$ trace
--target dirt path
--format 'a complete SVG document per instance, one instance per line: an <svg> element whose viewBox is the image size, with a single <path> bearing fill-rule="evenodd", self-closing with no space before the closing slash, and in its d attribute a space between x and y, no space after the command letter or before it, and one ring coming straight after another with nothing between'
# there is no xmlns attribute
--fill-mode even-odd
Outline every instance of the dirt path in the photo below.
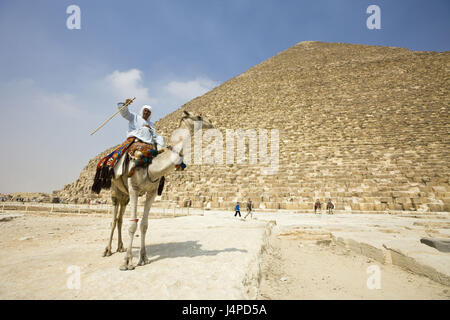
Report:
<svg viewBox="0 0 450 320"><path fill-rule="evenodd" d="M435 282L425 277L416 275L392 265L383 265L363 256L357 255L324 239L308 239L287 234L285 235L272 236L270 247L263 256L262 271L262 278L257 299L382 299L450 299L450 288ZM366 270L371 266L378 266L380 271L380 289L368 289L367 282L369 278L374 275L372 269ZM369 285L376 286L376 282L371 281Z"/></svg>

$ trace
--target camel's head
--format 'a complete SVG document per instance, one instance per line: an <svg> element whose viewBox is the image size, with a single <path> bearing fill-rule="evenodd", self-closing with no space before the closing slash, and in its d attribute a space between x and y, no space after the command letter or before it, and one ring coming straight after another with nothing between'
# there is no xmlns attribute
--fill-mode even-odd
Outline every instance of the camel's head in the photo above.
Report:
<svg viewBox="0 0 450 320"><path fill-rule="evenodd" d="M201 114L197 115L193 115L193 114L187 111L184 111L184 113L181 119L181 124L192 130L194 130L194 125L196 121L200 121L202 124L202 129L209 129L214 127L210 121L203 115Z"/></svg>

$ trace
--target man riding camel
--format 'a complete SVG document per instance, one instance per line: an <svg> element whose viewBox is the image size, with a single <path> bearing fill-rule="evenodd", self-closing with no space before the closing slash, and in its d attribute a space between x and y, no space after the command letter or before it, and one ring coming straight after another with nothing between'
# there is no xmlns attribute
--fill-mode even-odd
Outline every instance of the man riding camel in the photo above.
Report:
<svg viewBox="0 0 450 320"><path fill-rule="evenodd" d="M121 110L120 113L125 119L129 121L129 129L127 133L127 138L132 137L136 137L141 141L148 144L152 144L156 143L159 147L158 150L165 146L164 138L156 133L153 122L150 121L152 110L151 106L145 104L141 109L140 115L134 113L129 111L127 107ZM118 103L119 110L125 103ZM126 102L128 102L128 98Z"/></svg>
<svg viewBox="0 0 450 320"><path fill-rule="evenodd" d="M132 100L127 99L125 103L117 103L121 114L129 122L128 126L127 139L112 152L108 155L100 160L97 165L97 169L93 184L91 188L93 192L98 193L103 189L109 189L111 185L111 180L114 176L114 167L120 158L128 152L133 160L128 176L132 176L136 167L150 164L153 157L157 156L159 150L165 146L164 138L156 133L153 122L150 121L152 110L151 106L147 105L143 106L139 115L129 111L128 107L122 108L125 104L129 105Z"/></svg>
<svg viewBox="0 0 450 320"><path fill-rule="evenodd" d="M161 150L165 145L164 138L156 133L153 122L150 121L152 110L151 106L145 104L141 109L141 116L134 113L128 111L128 108L123 108L120 112L123 117L129 121L129 129L127 134L127 138L132 137L136 137L141 141L147 144L155 146L155 150ZM186 163L182 162L175 167L177 171L186 169ZM119 110L124 104L129 102L131 99L127 99L125 103L118 103ZM168 150L172 148L171 146L167 146Z"/></svg>

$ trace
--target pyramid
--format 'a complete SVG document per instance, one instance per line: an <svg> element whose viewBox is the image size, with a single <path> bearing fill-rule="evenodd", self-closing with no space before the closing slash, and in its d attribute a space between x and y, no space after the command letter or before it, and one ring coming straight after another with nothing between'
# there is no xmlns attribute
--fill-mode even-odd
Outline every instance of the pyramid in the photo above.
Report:
<svg viewBox="0 0 450 320"><path fill-rule="evenodd" d="M316 198L324 204L330 197L338 210L387 212L399 210L429 212L450 211L450 147L449 123L450 53L413 51L403 48L309 41L300 43L255 66L203 95L192 100L156 123L156 130L168 139L178 124L184 110L205 115L226 137L226 130L266 129L269 133L278 130L279 160L276 174L261 174L261 163L251 164L247 153L248 162L227 164L190 164L185 171L177 171L168 176L161 200L176 203L182 207L191 199L194 207L220 208L232 210L236 201L252 200L256 208L301 210L312 209ZM90 186L95 173L95 165L110 149L91 160L81 173L80 178L57 193L70 201L84 201L95 196L90 193ZM110 194L107 190L99 196L107 200ZM245 144L257 143L251 139Z"/></svg>

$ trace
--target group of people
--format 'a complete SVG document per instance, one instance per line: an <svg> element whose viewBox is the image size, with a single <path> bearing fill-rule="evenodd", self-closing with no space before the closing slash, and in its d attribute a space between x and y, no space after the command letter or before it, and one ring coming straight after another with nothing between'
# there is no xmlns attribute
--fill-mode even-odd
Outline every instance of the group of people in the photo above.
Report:
<svg viewBox="0 0 450 320"><path fill-rule="evenodd" d="M331 200L330 198L326 206L326 210L328 211L328 214L333 214L334 205ZM321 211L322 204L321 204L319 199L317 199L314 205L314 212L316 215L317 211L318 209L320 213Z"/></svg>
<svg viewBox="0 0 450 320"><path fill-rule="evenodd" d="M247 205L247 213L244 218L245 220L249 214L252 219L253 213L253 207L252 202L249 198L246 207ZM326 206L326 210L328 211L328 214L333 214L333 210L335 207L331 200L332 199L329 199ZM319 199L317 199L314 205L314 213L316 214L318 209L320 213L321 211L322 205ZM241 216L240 207L239 202L237 202L235 208L235 212L234 216L236 217L238 214L240 218Z"/></svg>
<svg viewBox="0 0 450 320"><path fill-rule="evenodd" d="M250 215L251 220L253 217L253 207L251 199L248 199L247 205L247 213L244 218L245 220L248 215ZM235 208L235 212L234 216L236 217L239 213L239 217L241 217L239 202L237 202Z"/></svg>

